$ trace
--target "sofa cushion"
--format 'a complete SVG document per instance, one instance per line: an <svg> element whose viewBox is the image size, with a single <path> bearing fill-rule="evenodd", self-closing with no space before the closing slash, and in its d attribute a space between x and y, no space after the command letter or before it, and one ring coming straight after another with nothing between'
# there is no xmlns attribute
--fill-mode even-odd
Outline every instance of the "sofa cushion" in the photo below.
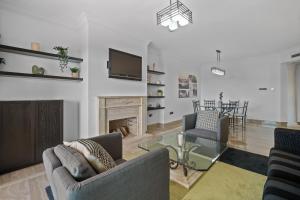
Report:
<svg viewBox="0 0 300 200"><path fill-rule="evenodd" d="M59 145L54 148L54 152L61 162L63 166L67 169L74 178L75 180L80 181L84 180L93 176L97 174L89 164L82 154L75 149L73 148L62 145Z"/></svg>
<svg viewBox="0 0 300 200"><path fill-rule="evenodd" d="M271 155L269 158L268 162L268 166L275 164L277 164L281 165L295 169L300 170L300 162L298 161L297 161L283 157L282 157L275 155Z"/></svg>
<svg viewBox="0 0 300 200"><path fill-rule="evenodd" d="M268 178L268 179L265 184L264 189L263 199L266 200L281 200L296 199L300 199L300 185L296 183L284 180L285 179L275 178Z"/></svg>
<svg viewBox="0 0 300 200"><path fill-rule="evenodd" d="M205 129L196 128L194 129L187 130L185 133L189 136L187 137L186 138L186 139L198 137L204 138L206 139L217 140L217 133L214 131L209 130ZM193 137L188 137L191 136Z"/></svg>
<svg viewBox="0 0 300 200"><path fill-rule="evenodd" d="M126 160L124 159L119 159L115 161L116 165L119 165L126 162Z"/></svg>
<svg viewBox="0 0 300 200"><path fill-rule="evenodd" d="M96 171L96 172L101 173L112 168L116 166L116 163L106 150L99 144L98 143L88 139L79 139L79 140L71 142L64 142L65 145L68 146L72 147L76 149L84 155L87 160Z"/></svg>
<svg viewBox="0 0 300 200"><path fill-rule="evenodd" d="M218 111L199 111L197 114L196 128L204 129L212 131L216 131L217 129L217 123L219 118L219 114Z"/></svg>
<svg viewBox="0 0 300 200"><path fill-rule="evenodd" d="M300 156L295 154L290 153L276 149L272 148L270 152L270 157L273 156L275 156L291 160L295 161L300 163Z"/></svg>
<svg viewBox="0 0 300 200"><path fill-rule="evenodd" d="M280 163L275 163L270 165L269 165L267 174L269 178L270 177L275 177L285 179L289 181L296 182L300 182L300 170L294 167L286 166L284 164Z"/></svg>

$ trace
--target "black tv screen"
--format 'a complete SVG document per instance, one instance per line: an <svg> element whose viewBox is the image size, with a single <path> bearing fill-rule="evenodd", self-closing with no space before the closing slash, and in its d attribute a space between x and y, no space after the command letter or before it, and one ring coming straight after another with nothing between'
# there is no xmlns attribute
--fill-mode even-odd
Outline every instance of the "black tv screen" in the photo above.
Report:
<svg viewBox="0 0 300 200"><path fill-rule="evenodd" d="M142 79L142 57L124 52L110 48L109 51L109 60L108 64L109 70L109 78L115 78L133 80L141 81Z"/></svg>

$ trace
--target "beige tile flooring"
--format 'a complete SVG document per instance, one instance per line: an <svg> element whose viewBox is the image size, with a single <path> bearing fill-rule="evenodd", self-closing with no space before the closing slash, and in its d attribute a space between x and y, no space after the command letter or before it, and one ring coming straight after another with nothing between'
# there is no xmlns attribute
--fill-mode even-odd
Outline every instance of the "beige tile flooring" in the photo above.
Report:
<svg viewBox="0 0 300 200"><path fill-rule="evenodd" d="M0 177L0 200L40 200L47 199L44 189L48 184L47 179L45 175L43 165L39 164L34 166L23 169L2 175ZM248 124L246 129L244 130L240 127L231 130L230 140L229 145L233 147L252 152L264 155L268 155L270 149L273 145L274 136L273 135L274 127L264 127L252 124ZM153 127L149 130L149 134L145 136L139 137L130 136L124 140L123 144L124 150L124 154L129 154L141 150L137 148L138 143L152 138L158 135L162 134L166 131L177 128L180 130L180 123L176 122L178 123L169 124L165 126L159 126Z"/></svg>

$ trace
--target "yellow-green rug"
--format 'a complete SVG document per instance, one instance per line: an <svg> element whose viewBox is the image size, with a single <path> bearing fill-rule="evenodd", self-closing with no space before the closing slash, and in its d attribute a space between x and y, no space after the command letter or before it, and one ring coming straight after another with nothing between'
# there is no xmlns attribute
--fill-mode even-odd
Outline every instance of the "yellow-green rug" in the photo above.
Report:
<svg viewBox="0 0 300 200"><path fill-rule="evenodd" d="M249 171L221 162L217 162L203 175L199 179L189 191L180 185L174 182L170 181L170 200L256 200L262 198L263 188L264 184L266 180L266 176L265 176ZM139 151L134 153L123 156L128 160L132 159L140 155L146 153L143 151Z"/></svg>

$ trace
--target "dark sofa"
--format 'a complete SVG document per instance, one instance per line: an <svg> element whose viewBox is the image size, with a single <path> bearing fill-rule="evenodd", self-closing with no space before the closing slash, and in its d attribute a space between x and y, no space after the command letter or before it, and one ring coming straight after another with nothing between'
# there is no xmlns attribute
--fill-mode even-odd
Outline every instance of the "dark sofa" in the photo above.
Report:
<svg viewBox="0 0 300 200"><path fill-rule="evenodd" d="M265 184L264 189L263 200L293 200L300 199L300 130L296 130L288 129L277 128L274 133L275 139L275 143L274 148L271 149L268 164L268 169L267 174L268 178Z"/></svg>

